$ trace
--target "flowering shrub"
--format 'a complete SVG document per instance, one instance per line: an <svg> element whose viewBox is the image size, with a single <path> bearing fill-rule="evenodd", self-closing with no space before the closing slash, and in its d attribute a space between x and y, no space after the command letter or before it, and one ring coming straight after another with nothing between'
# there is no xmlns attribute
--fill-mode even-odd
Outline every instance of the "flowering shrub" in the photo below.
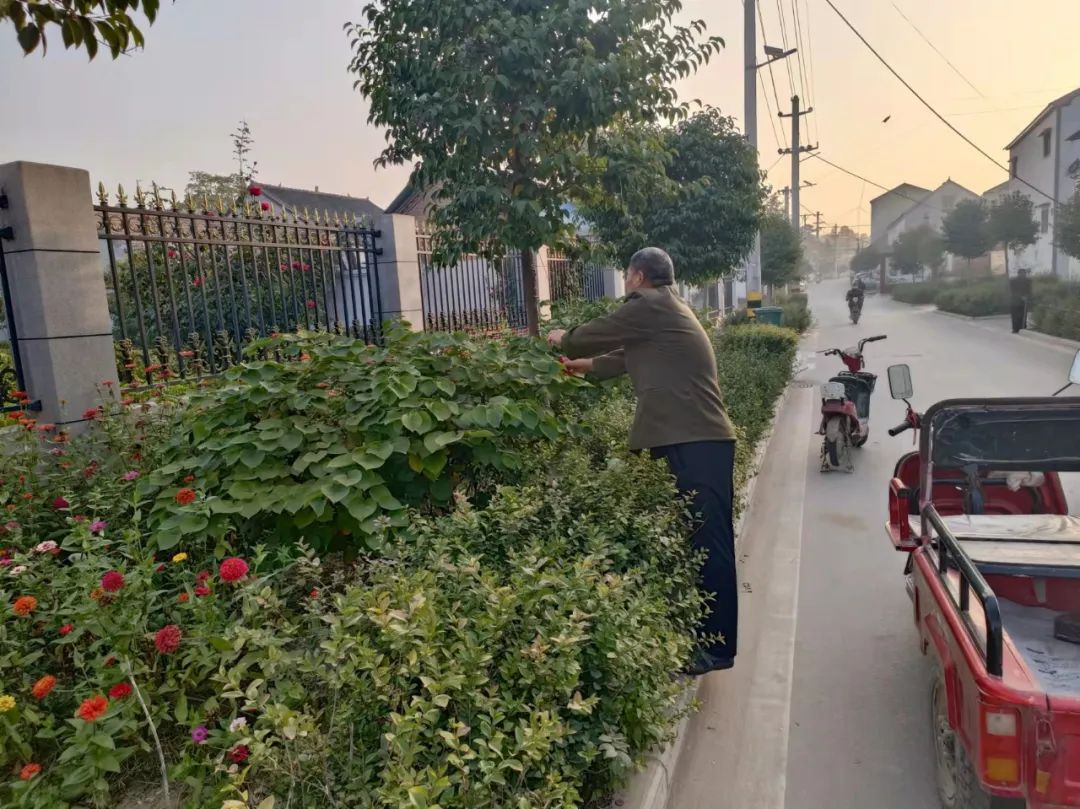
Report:
<svg viewBox="0 0 1080 809"><path fill-rule="evenodd" d="M685 516L664 467L625 450L632 408L626 384L597 386L563 375L555 358L526 340L494 345L442 335L397 337L387 349L285 339L274 349L310 357L291 366L262 361L234 371L219 392L206 394L175 427L140 426L106 408L88 442L71 442L41 467L11 465L26 481L0 488L20 499L24 487L35 489L0 545L0 806L33 809L114 805L126 769L155 772L163 759L167 779L189 807L251 806L271 798L298 806L442 806L446 809L593 805L673 730L681 684L669 676L686 662L701 609ZM759 435L795 346L789 331L750 329L722 336L721 373L738 426ZM374 526L337 522L354 489L362 492ZM348 541L340 554L328 526L348 525L365 538L366 555ZM109 441L138 428L138 449ZM304 490L303 507L290 514L283 499ZM340 495L338 474L362 475ZM187 514L206 522L182 531ZM60 470L56 458L80 460Z"/></svg>

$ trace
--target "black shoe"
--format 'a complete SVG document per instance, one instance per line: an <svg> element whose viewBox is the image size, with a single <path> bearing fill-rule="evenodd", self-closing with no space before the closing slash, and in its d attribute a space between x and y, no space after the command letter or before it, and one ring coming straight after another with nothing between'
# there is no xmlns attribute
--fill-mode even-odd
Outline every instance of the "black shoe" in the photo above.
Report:
<svg viewBox="0 0 1080 809"><path fill-rule="evenodd" d="M733 657L718 657L703 651L698 651L684 670L684 673L692 677L701 676L710 672L731 669L735 662Z"/></svg>

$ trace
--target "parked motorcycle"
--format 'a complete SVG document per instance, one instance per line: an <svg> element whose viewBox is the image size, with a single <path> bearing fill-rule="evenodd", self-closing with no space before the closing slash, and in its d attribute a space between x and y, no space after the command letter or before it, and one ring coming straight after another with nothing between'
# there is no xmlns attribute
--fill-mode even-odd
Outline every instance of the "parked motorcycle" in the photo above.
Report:
<svg viewBox="0 0 1080 809"><path fill-rule="evenodd" d="M843 349L833 348L818 352L826 356L839 356L847 369L831 378L822 388L821 424L818 432L823 436L821 452L821 471L826 472L841 469L848 472L854 472L852 449L862 447L868 440L871 396L876 384L876 375L865 370L864 344L887 339L885 334L859 340L857 347Z"/></svg>

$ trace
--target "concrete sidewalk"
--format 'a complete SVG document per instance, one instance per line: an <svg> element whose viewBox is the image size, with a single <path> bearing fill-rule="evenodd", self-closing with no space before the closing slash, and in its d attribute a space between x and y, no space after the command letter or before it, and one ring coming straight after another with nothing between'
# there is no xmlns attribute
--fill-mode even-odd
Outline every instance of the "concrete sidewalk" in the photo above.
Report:
<svg viewBox="0 0 1080 809"><path fill-rule="evenodd" d="M810 409L816 393L812 388L794 387L786 399L764 461L740 545L740 649L735 670L707 675L698 693L702 709L690 719L683 748L676 767L668 809L712 809L727 808L782 809L784 802L798 579L802 529L802 512L810 435Z"/></svg>

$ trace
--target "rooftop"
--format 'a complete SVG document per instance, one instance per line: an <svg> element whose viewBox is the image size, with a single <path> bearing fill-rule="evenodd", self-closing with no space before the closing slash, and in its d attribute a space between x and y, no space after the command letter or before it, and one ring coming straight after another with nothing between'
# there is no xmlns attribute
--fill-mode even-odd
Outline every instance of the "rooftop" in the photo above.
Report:
<svg viewBox="0 0 1080 809"><path fill-rule="evenodd" d="M1035 129L1049 113L1060 107L1069 105L1072 101L1080 95L1080 87L1074 90L1049 103L1004 149L1011 150L1018 142L1022 140Z"/></svg>
<svg viewBox="0 0 1080 809"><path fill-rule="evenodd" d="M289 208L325 211L342 215L353 215L357 217L372 220L382 215L383 210L367 198L333 193L322 192L317 189L311 190L264 184L260 184L264 196L270 201Z"/></svg>

